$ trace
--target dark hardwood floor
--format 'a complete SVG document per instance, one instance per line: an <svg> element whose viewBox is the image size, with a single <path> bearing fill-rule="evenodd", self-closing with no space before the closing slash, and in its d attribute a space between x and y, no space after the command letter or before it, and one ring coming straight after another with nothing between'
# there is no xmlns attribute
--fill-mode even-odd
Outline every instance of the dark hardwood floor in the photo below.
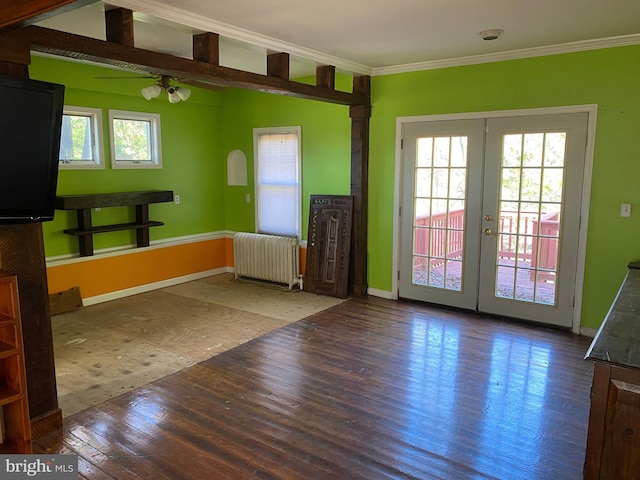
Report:
<svg viewBox="0 0 640 480"><path fill-rule="evenodd" d="M307 318L138 389L64 419L63 436L37 440L36 452L78 454L81 479L478 479L581 479L586 439L592 366L583 359L590 339L555 330L407 303L373 299L355 299Z"/></svg>

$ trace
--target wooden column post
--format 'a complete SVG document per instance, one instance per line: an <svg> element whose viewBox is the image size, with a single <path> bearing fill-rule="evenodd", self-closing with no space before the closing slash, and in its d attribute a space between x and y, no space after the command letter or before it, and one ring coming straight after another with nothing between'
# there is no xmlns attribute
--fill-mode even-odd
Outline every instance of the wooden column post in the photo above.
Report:
<svg viewBox="0 0 640 480"><path fill-rule="evenodd" d="M33 439L61 428L62 416L58 406L55 373L52 331L49 307L44 245L41 223L20 225L0 225L0 268L17 276L21 313L29 408ZM29 46L8 38L0 33L0 73L5 75L28 78L28 66L30 62Z"/></svg>
<svg viewBox="0 0 640 480"><path fill-rule="evenodd" d="M368 168L369 146L369 127L371 112L370 104L364 105L354 105L350 107L351 129L351 194L354 198L353 225L349 274L349 293L355 296L362 297L367 295L368 285L367 259L368 255L367 229L368 221ZM353 93L363 95L370 99L370 76L360 76L353 79Z"/></svg>

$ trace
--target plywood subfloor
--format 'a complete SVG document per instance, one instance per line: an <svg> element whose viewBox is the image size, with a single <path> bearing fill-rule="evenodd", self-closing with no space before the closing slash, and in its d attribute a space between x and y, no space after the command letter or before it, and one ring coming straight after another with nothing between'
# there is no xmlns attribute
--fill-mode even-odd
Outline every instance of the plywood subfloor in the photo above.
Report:
<svg viewBox="0 0 640 480"><path fill-rule="evenodd" d="M56 316L52 318L59 404L65 417L194 364L276 329L342 302L342 300L298 291L289 291L281 286L242 280L234 280L230 273L211 277L88 307Z"/></svg>

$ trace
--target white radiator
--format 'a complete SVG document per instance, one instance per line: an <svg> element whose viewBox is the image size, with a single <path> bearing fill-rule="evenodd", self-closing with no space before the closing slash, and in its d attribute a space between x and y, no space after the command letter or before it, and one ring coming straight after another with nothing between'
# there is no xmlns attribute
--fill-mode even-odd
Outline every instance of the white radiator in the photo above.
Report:
<svg viewBox="0 0 640 480"><path fill-rule="evenodd" d="M288 284L290 291L295 284L300 283L299 276L300 271L299 262L299 246L297 238L241 232L235 234L233 243L234 249L234 262L235 278L241 277L249 277L279 283Z"/></svg>

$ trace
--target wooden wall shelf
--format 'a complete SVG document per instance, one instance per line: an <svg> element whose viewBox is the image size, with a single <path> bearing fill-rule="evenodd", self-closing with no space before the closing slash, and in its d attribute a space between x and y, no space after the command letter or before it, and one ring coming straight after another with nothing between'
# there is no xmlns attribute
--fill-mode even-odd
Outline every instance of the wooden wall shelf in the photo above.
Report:
<svg viewBox="0 0 640 480"><path fill-rule="evenodd" d="M149 227L162 226L163 222L149 220L149 204L169 202L173 201L173 191L167 190L154 190L150 191L128 192L59 196L56 199L56 209L63 210L77 210L77 228L63 230L66 234L78 237L80 256L93 256L93 234L126 230L136 230L137 242L137 247L144 247L149 246ZM94 208L113 207L120 206L135 206L136 222L99 226L92 226L91 210Z"/></svg>

